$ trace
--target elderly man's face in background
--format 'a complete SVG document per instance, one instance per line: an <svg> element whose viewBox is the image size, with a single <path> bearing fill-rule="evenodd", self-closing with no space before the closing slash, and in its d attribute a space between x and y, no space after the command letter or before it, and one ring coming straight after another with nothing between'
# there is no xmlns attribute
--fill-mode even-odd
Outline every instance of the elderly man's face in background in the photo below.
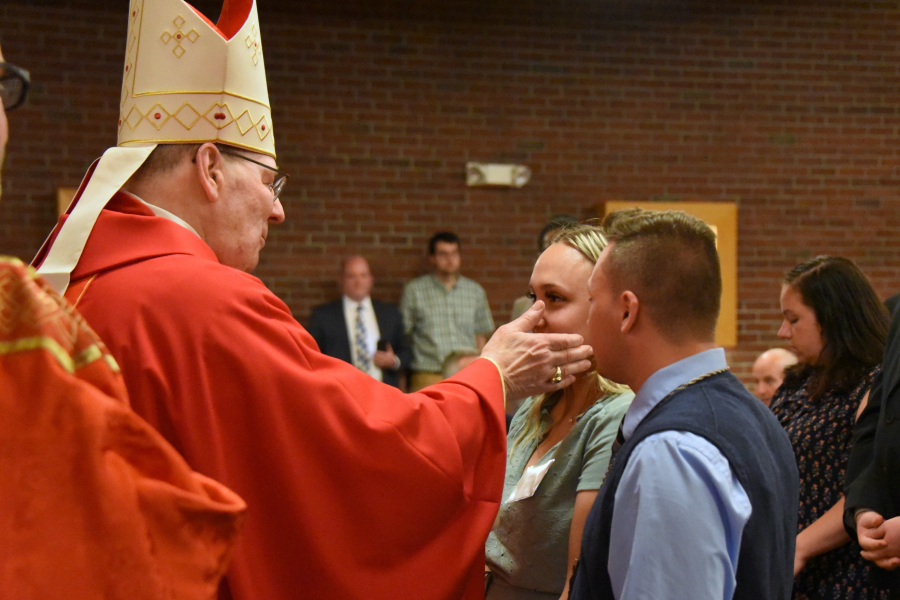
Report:
<svg viewBox="0 0 900 600"><path fill-rule="evenodd" d="M776 348L762 353L753 364L752 371L754 382L753 394L767 406L770 405L775 393L782 383L785 375L785 368L798 362L796 356L784 349Z"/></svg>
<svg viewBox="0 0 900 600"><path fill-rule="evenodd" d="M374 279L371 273L368 263L364 257L356 256L348 259L345 264L341 279L342 293L355 302L360 302L369 295L373 286Z"/></svg>
<svg viewBox="0 0 900 600"><path fill-rule="evenodd" d="M8 124L6 115L1 102L0 102L0 196L2 196L2 169L5 153L5 149L8 137ZM0 62L4 61L2 53L2 48L0 48Z"/></svg>

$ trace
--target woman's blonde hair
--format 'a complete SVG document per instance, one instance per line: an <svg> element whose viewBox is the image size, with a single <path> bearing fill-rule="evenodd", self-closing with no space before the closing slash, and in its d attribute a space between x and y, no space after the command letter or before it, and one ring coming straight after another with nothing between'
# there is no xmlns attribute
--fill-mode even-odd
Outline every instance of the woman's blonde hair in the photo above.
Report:
<svg viewBox="0 0 900 600"><path fill-rule="evenodd" d="M608 243L600 227L588 224L566 225L556 233L550 241L548 247L558 243L564 243L577 250L593 264L597 263L600 255ZM542 395L531 407L525 417L523 426L513 444L511 452L520 444L529 442L534 439L541 439L546 433L542 418L542 412L553 408L563 395L563 389L558 391ZM588 372L593 388L590 393L596 393L598 401L608 396L629 391L628 387L605 379L593 368Z"/></svg>

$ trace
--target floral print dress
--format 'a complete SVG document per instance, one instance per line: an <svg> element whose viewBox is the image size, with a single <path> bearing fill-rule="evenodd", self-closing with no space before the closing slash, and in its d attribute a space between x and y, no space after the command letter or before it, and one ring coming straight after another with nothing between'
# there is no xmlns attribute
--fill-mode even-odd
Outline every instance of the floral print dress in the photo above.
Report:
<svg viewBox="0 0 900 600"><path fill-rule="evenodd" d="M880 365L863 377L849 394L829 392L817 402L811 402L808 392L809 377L798 387L791 389L782 384L772 401L772 411L785 429L792 443L800 476L800 498L798 532L809 526L839 501L843 493L843 480L850 453L852 433L860 403L871 386L875 374L880 370ZM853 540L845 545L810 559L795 579L792 597L797 600L858 600L887 598L887 592L872 587L866 580L870 563L861 558L859 545Z"/></svg>

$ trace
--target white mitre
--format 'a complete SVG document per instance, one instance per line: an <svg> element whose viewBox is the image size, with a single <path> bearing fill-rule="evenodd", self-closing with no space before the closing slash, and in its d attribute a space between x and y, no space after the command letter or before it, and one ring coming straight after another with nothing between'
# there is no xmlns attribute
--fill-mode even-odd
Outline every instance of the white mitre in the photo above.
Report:
<svg viewBox="0 0 900 600"><path fill-rule="evenodd" d="M107 150L88 172L66 220L38 271L60 292L64 293L100 211L141 165L158 144L217 142L276 157L259 26L255 0L225 0L219 21L215 26L183 0L131 0L118 129L118 146Z"/></svg>

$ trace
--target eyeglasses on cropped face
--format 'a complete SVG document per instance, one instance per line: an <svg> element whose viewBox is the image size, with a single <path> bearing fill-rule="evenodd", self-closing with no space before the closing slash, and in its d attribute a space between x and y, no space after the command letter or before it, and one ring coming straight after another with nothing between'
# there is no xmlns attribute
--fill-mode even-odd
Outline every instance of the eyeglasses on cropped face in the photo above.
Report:
<svg viewBox="0 0 900 600"><path fill-rule="evenodd" d="M30 75L28 71L9 63L0 62L0 98L5 111L10 111L21 105L26 100L30 85Z"/></svg>
<svg viewBox="0 0 900 600"><path fill-rule="evenodd" d="M217 144L216 146L220 153L236 157L260 166L271 171L275 172L275 178L273 182L268 185L274 194L273 203L277 200L289 176L288 174L276 168L271 167L265 164L252 159L241 154L222 147Z"/></svg>

